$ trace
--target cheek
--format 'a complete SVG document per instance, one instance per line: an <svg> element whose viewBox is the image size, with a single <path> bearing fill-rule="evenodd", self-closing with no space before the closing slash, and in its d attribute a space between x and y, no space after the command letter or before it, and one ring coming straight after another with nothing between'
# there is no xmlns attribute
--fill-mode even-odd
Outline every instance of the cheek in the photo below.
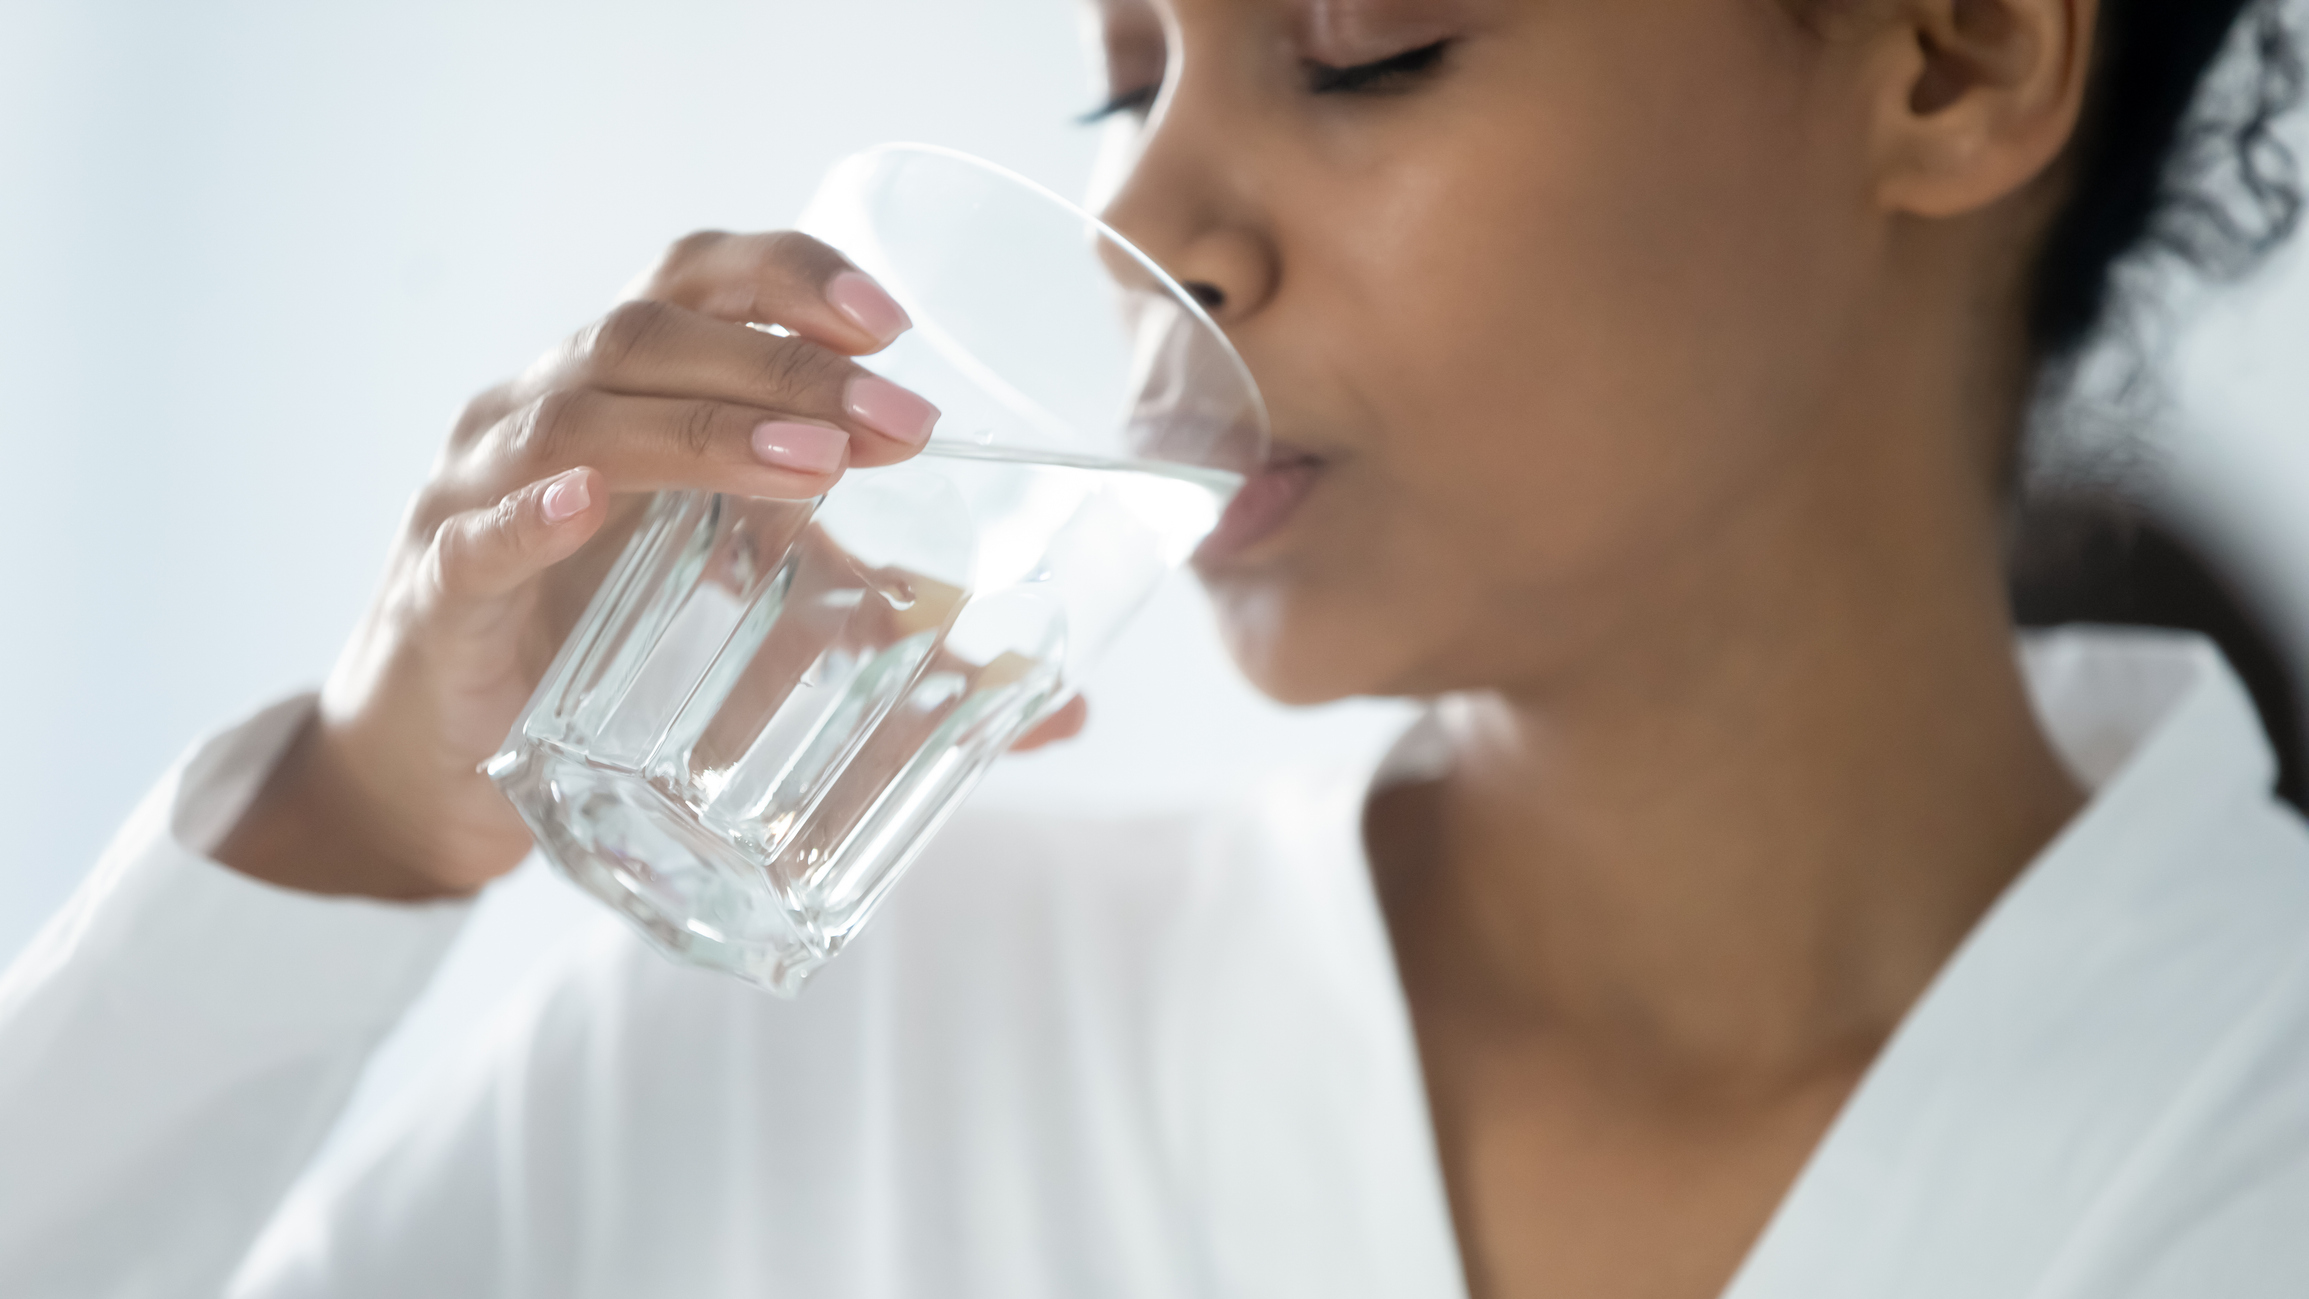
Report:
<svg viewBox="0 0 2309 1299"><path fill-rule="evenodd" d="M1485 98L1470 90L1421 147L1329 194L1331 209L1368 212L1353 228L1306 224L1314 329L1328 320L1342 375L1368 406L1396 523L1421 534L1392 543L1453 554L1442 584L1457 584L1465 602L1494 602L1503 585L1547 599L1647 551L1694 538L1764 476L1799 454L1832 377L1840 317L1855 297L1856 180L1838 171L1846 142L1805 136L1822 116L1802 105L1783 50L1741 31L1652 43L1638 29L1604 27L1586 44L1555 42Z"/></svg>
<svg viewBox="0 0 2309 1299"><path fill-rule="evenodd" d="M1324 506L1321 549L1290 582L1234 602L1220 593L1240 650L1252 647L1333 689L1361 674L1399 688L1434 688L1422 665L1485 662L1476 672L1523 669L1484 661L1517 646L1530 653L1643 588L1643 570L1666 550L1704 543L1718 521L1804 452L1835 368L1844 303L1857 301L1858 181L1839 171L1850 143L1807 135L1824 116L1795 99L1801 88L1769 34L1738 31L1674 40L1604 23L1585 43L1557 41L1483 96L1470 86L1451 119L1349 172L1310 169L1294 203L1358 218L1295 225L1293 326L1325 351L1325 368L1358 414L1356 461Z"/></svg>
<svg viewBox="0 0 2309 1299"><path fill-rule="evenodd" d="M1421 162L1388 217L1403 256L1362 259L1371 300L1397 303L1389 419L1451 446L1453 496L1487 481L1545 493L1556 527L1585 530L1627 520L1632 499L1708 493L1775 453L1818 404L1854 284L1852 241L1861 227L1830 164L1841 150L1804 136L1808 113L1772 97L1782 68L1717 60L1667 67L1654 48L1650 61L1601 53L1551 69L1552 95L1502 103L1481 129L1458 133L1451 151ZM1645 69L1647 78L1592 79L1613 66Z"/></svg>

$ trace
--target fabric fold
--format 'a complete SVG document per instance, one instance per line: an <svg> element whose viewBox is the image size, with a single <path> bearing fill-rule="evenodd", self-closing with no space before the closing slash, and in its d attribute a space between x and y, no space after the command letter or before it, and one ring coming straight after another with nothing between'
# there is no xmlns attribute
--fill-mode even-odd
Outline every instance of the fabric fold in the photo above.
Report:
<svg viewBox="0 0 2309 1299"><path fill-rule="evenodd" d="M215 1293L328 1129L370 1053L429 979L469 911L466 902L408 905L300 894L247 878L203 856L239 815L313 706L306 696L283 702L200 745L144 799L75 895L0 978L0 1234L0 1292L14 1296Z"/></svg>

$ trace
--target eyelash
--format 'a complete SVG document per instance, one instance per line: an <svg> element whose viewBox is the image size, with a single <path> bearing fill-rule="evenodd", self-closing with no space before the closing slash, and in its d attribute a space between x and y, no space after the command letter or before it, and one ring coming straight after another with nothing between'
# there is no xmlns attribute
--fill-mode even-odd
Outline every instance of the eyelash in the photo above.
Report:
<svg viewBox="0 0 2309 1299"><path fill-rule="evenodd" d="M1399 92L1436 70L1452 41L1442 40L1376 61L1345 67L1336 67L1312 61L1304 61L1308 91L1313 94L1379 94Z"/></svg>
<svg viewBox="0 0 2309 1299"><path fill-rule="evenodd" d="M1093 125L1123 113L1142 114L1150 109L1159 92L1159 85L1149 85L1116 93L1105 102L1076 119L1080 125Z"/></svg>
<svg viewBox="0 0 2309 1299"><path fill-rule="evenodd" d="M1365 64L1337 67L1307 60L1303 63L1309 93L1318 95L1337 94L1384 94L1401 92L1435 71L1452 41L1443 40ZM1087 126L1124 113L1143 113L1152 107L1160 86L1148 85L1118 93L1076 120Z"/></svg>

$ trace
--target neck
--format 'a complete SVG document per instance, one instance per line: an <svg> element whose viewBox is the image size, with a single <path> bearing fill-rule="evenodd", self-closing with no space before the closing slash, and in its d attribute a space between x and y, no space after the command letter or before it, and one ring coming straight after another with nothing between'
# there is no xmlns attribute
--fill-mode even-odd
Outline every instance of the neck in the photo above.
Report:
<svg viewBox="0 0 2309 1299"><path fill-rule="evenodd" d="M1414 999L1431 992L1495 1027L1543 1027L1652 1068L1717 1075L1784 1077L1872 1054L1990 904L2080 806L2081 797L2036 725L2014 655L1992 519L1967 520L1967 545L1950 545L1950 502L1973 467L1945 466L1946 493L1918 487L1933 477L1911 464L1886 470L1909 490L1777 503L1736 520L1704 547L1663 598L1540 683L1451 694L1437 708L1455 758L1447 778L1373 800L1372 851Z"/></svg>

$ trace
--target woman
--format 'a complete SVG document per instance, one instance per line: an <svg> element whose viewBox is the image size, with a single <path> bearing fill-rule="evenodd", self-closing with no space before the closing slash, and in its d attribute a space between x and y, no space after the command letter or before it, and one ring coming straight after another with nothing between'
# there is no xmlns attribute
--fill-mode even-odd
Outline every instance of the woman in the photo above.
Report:
<svg viewBox="0 0 2309 1299"><path fill-rule="evenodd" d="M1957 1295L2293 1295L2309 1273L2309 837L2269 795L2270 762L2241 689L2201 641L2080 631L2015 646L2001 563L2017 446L2031 394L2096 328L2115 260L2156 233L2184 110L2232 27L2257 22L2269 76L2290 66L2274 18L2205 0L1113 0L1099 11L1121 138L1109 218L1198 292L1247 357L1274 409L1279 450L1197 562L1243 670L1284 701L1387 693L1436 701L1385 759L1269 790L1235 814L1135 825L967 820L945 834L872 931L795 1006L611 943L560 974L500 1044L337 1183L279 1203L362 1061L437 961L471 892L521 859L528 837L474 767L506 731L637 492L670 485L799 498L920 446L937 413L858 365L909 322L838 256L793 235L688 238L599 324L468 410L412 511L383 593L317 702L291 701L205 747L147 803L90 885L0 988L0 1149L40 1152L0 1190L0 1291L23 1293L526 1294ZM2243 129L2248 161L2266 163L2265 110Z"/></svg>

